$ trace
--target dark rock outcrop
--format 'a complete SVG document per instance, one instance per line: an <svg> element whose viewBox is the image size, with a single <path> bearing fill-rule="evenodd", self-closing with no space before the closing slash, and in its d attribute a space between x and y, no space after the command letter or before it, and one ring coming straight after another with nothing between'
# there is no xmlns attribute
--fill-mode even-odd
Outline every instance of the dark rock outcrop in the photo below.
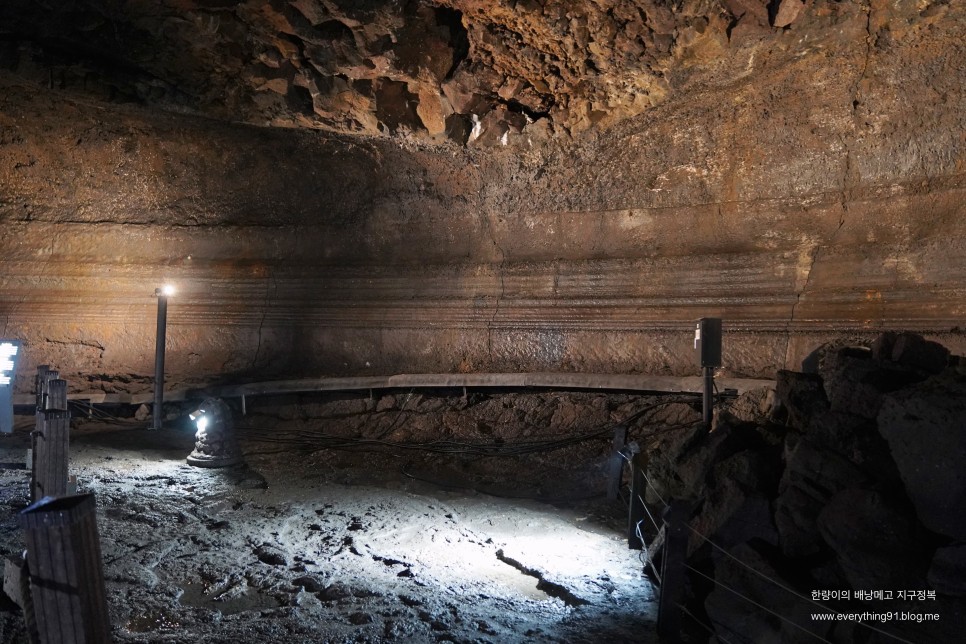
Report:
<svg viewBox="0 0 966 644"><path fill-rule="evenodd" d="M721 641L745 642L860 641L886 633L910 641L950 641L966 624L966 550L963 545L963 482L966 471L966 378L946 349L913 334L886 334L876 339L871 348L837 343L818 352L818 375L781 372L776 385L777 409L764 408L750 399L728 408L763 410L756 420L740 423L727 411L716 423L714 432L704 435L692 430L665 444L674 456L667 468L651 467L652 478L674 477L673 465L690 465L689 486L679 480L664 488L669 498L686 491L693 513L689 523L692 534L688 550L693 612L706 615ZM811 617L816 612L861 612L876 610L908 617L871 625L824 622ZM890 593L892 599L858 597L853 591ZM910 590L922 591L924 600L906 598ZM781 450L769 448L777 440Z"/></svg>
<svg viewBox="0 0 966 644"><path fill-rule="evenodd" d="M823 539L834 552L847 580L854 589L902 589L923 588L925 568L920 561L915 521L911 512L875 491L851 487L836 494L823 508L818 518L818 527Z"/></svg>
<svg viewBox="0 0 966 644"><path fill-rule="evenodd" d="M879 428L888 443L908 493L923 524L932 531L961 540L966 540L966 514L960 510L966 506L966 379L961 375L940 376L885 397L878 419Z"/></svg>
<svg viewBox="0 0 966 644"><path fill-rule="evenodd" d="M937 549L928 571L928 584L940 593L959 597L966 596L966 545L957 545Z"/></svg>

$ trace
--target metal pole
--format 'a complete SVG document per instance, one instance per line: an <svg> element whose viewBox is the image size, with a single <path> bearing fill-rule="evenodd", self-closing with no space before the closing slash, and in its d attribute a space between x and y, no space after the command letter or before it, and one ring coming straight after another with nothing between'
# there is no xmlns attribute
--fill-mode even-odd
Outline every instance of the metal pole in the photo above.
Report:
<svg viewBox="0 0 966 644"><path fill-rule="evenodd" d="M703 421L707 429L710 431L712 425L713 415L713 398L714 382L713 367L703 367L704 373L703 404Z"/></svg>
<svg viewBox="0 0 966 644"><path fill-rule="evenodd" d="M156 289L155 293L158 299L156 345L155 368L154 382L155 386L154 393L153 418L152 429L162 429L162 412L164 381L164 368L165 352L167 305L167 295L160 289Z"/></svg>

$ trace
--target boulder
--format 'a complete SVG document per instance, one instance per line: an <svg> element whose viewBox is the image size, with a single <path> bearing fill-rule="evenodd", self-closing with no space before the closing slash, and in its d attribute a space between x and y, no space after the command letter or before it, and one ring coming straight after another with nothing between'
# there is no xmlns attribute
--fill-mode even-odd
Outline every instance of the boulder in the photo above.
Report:
<svg viewBox="0 0 966 644"><path fill-rule="evenodd" d="M822 538L834 552L852 588L866 589L925 588L925 566L919 555L916 524L911 508L885 497L877 491L851 487L836 494L819 514L817 525Z"/></svg>
<svg viewBox="0 0 966 644"><path fill-rule="evenodd" d="M756 426L747 424L719 424L713 432L707 432L703 423L699 422L690 427L670 434L650 452L647 474L663 498L696 499L701 496L707 485L709 476L714 465L737 453L748 450L755 451L767 448L767 442ZM656 498L649 489L647 502L656 502Z"/></svg>
<svg viewBox="0 0 966 644"><path fill-rule="evenodd" d="M780 0L777 5L773 21L773 26L777 28L783 28L788 26L798 19L802 12L805 6L802 0Z"/></svg>
<svg viewBox="0 0 966 644"><path fill-rule="evenodd" d="M693 499L698 497L704 486L705 480L718 447L725 439L724 433L717 433L708 434L703 424L699 422L664 436L661 441L649 454L647 469L647 475L655 490L649 487L645 496L649 503L658 502L658 495L663 498Z"/></svg>
<svg viewBox="0 0 966 644"><path fill-rule="evenodd" d="M795 589L795 584L781 576L756 549L747 544L741 544L729 550L729 556L716 551L714 567L715 588L705 600L705 608L709 619L720 641L735 644L759 644L763 642L787 642L824 641L832 624L811 619L810 615L816 608L780 587ZM808 596L808 590L798 589L800 595ZM770 611L764 610L760 606L767 606ZM783 621L779 616L793 623Z"/></svg>
<svg viewBox="0 0 966 644"><path fill-rule="evenodd" d="M773 546L778 546L778 534L774 524L770 499L757 492L747 492L734 483L724 481L711 492L698 515L689 523L694 530L690 535L689 552L693 553L705 543L705 537L710 539L717 545L727 549L754 539Z"/></svg>
<svg viewBox="0 0 966 644"><path fill-rule="evenodd" d="M936 377L917 385L885 397L878 419L879 430L888 443L908 495L921 522L932 531L960 540L966 540L966 493L966 377L950 374Z"/></svg>
<svg viewBox="0 0 966 644"><path fill-rule="evenodd" d="M801 557L815 554L821 550L822 542L816 524L817 517L833 496L839 491L865 483L868 479L859 468L835 452L818 448L807 440L790 438L786 440L785 467L779 486L778 496L775 503L775 520L783 553L790 557Z"/></svg>
<svg viewBox="0 0 966 644"><path fill-rule="evenodd" d="M829 354L819 367L830 408L834 411L860 416L869 419L875 419L878 413L885 395L920 381L926 377L921 373L897 364L879 362L872 359L872 352L866 348L846 347Z"/></svg>
<svg viewBox="0 0 966 644"><path fill-rule="evenodd" d="M764 422L771 414L777 403L776 391L769 387L761 387L747 391L736 398L721 405L716 414L726 413L739 422Z"/></svg>
<svg viewBox="0 0 966 644"><path fill-rule="evenodd" d="M817 412L828 409L829 405L821 379L818 375L793 372L781 370L777 373L775 393L781 405L787 415L787 421L790 426L799 430L805 430L809 418Z"/></svg>
<svg viewBox="0 0 966 644"><path fill-rule="evenodd" d="M821 449L831 450L855 465L882 488L893 489L901 488L902 484L888 445L879 432L875 422L855 415L827 410L815 412L808 420L805 435L811 444Z"/></svg>
<svg viewBox="0 0 966 644"><path fill-rule="evenodd" d="M932 374L939 374L945 369L949 362L950 352L947 348L938 343L926 340L920 335L909 333L904 333L897 336L893 344L891 355L891 360L903 366L923 371Z"/></svg>
<svg viewBox="0 0 966 644"><path fill-rule="evenodd" d="M937 549L933 557L928 571L927 578L929 585L939 593L958 596L966 596L966 545L957 545Z"/></svg>

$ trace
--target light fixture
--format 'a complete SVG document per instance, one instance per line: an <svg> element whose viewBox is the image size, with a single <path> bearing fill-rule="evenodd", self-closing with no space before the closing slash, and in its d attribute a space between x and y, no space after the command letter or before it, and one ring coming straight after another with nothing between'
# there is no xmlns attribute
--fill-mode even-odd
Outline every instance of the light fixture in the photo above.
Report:
<svg viewBox="0 0 966 644"><path fill-rule="evenodd" d="M20 347L19 342L8 340L0 340L0 433L11 433L13 429L13 401L12 384Z"/></svg>
<svg viewBox="0 0 966 644"><path fill-rule="evenodd" d="M19 350L19 344L11 341L0 341L0 385L9 385L12 381L13 373L15 369L16 356Z"/></svg>
<svg viewBox="0 0 966 644"><path fill-rule="evenodd" d="M173 285L167 284L162 287L161 292L164 296L172 296L175 294L176 290Z"/></svg>
<svg viewBox="0 0 966 644"><path fill-rule="evenodd" d="M199 409L189 415L189 419L194 422L196 429L196 442L193 450L186 459L188 464L200 467L216 468L243 464L243 457L236 440L230 408L221 399L209 398L204 401Z"/></svg>

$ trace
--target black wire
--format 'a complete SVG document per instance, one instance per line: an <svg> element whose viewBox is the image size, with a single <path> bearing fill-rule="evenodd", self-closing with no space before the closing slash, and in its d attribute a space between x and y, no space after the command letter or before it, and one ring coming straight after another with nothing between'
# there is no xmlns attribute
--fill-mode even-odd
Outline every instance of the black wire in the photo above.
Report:
<svg viewBox="0 0 966 644"><path fill-rule="evenodd" d="M113 415L103 410L97 408L91 403L85 404L79 401L73 400L68 400L68 404L74 405L85 412L91 412L90 417L99 420L107 422L114 422L128 424L135 422L141 422L133 419L128 419Z"/></svg>

